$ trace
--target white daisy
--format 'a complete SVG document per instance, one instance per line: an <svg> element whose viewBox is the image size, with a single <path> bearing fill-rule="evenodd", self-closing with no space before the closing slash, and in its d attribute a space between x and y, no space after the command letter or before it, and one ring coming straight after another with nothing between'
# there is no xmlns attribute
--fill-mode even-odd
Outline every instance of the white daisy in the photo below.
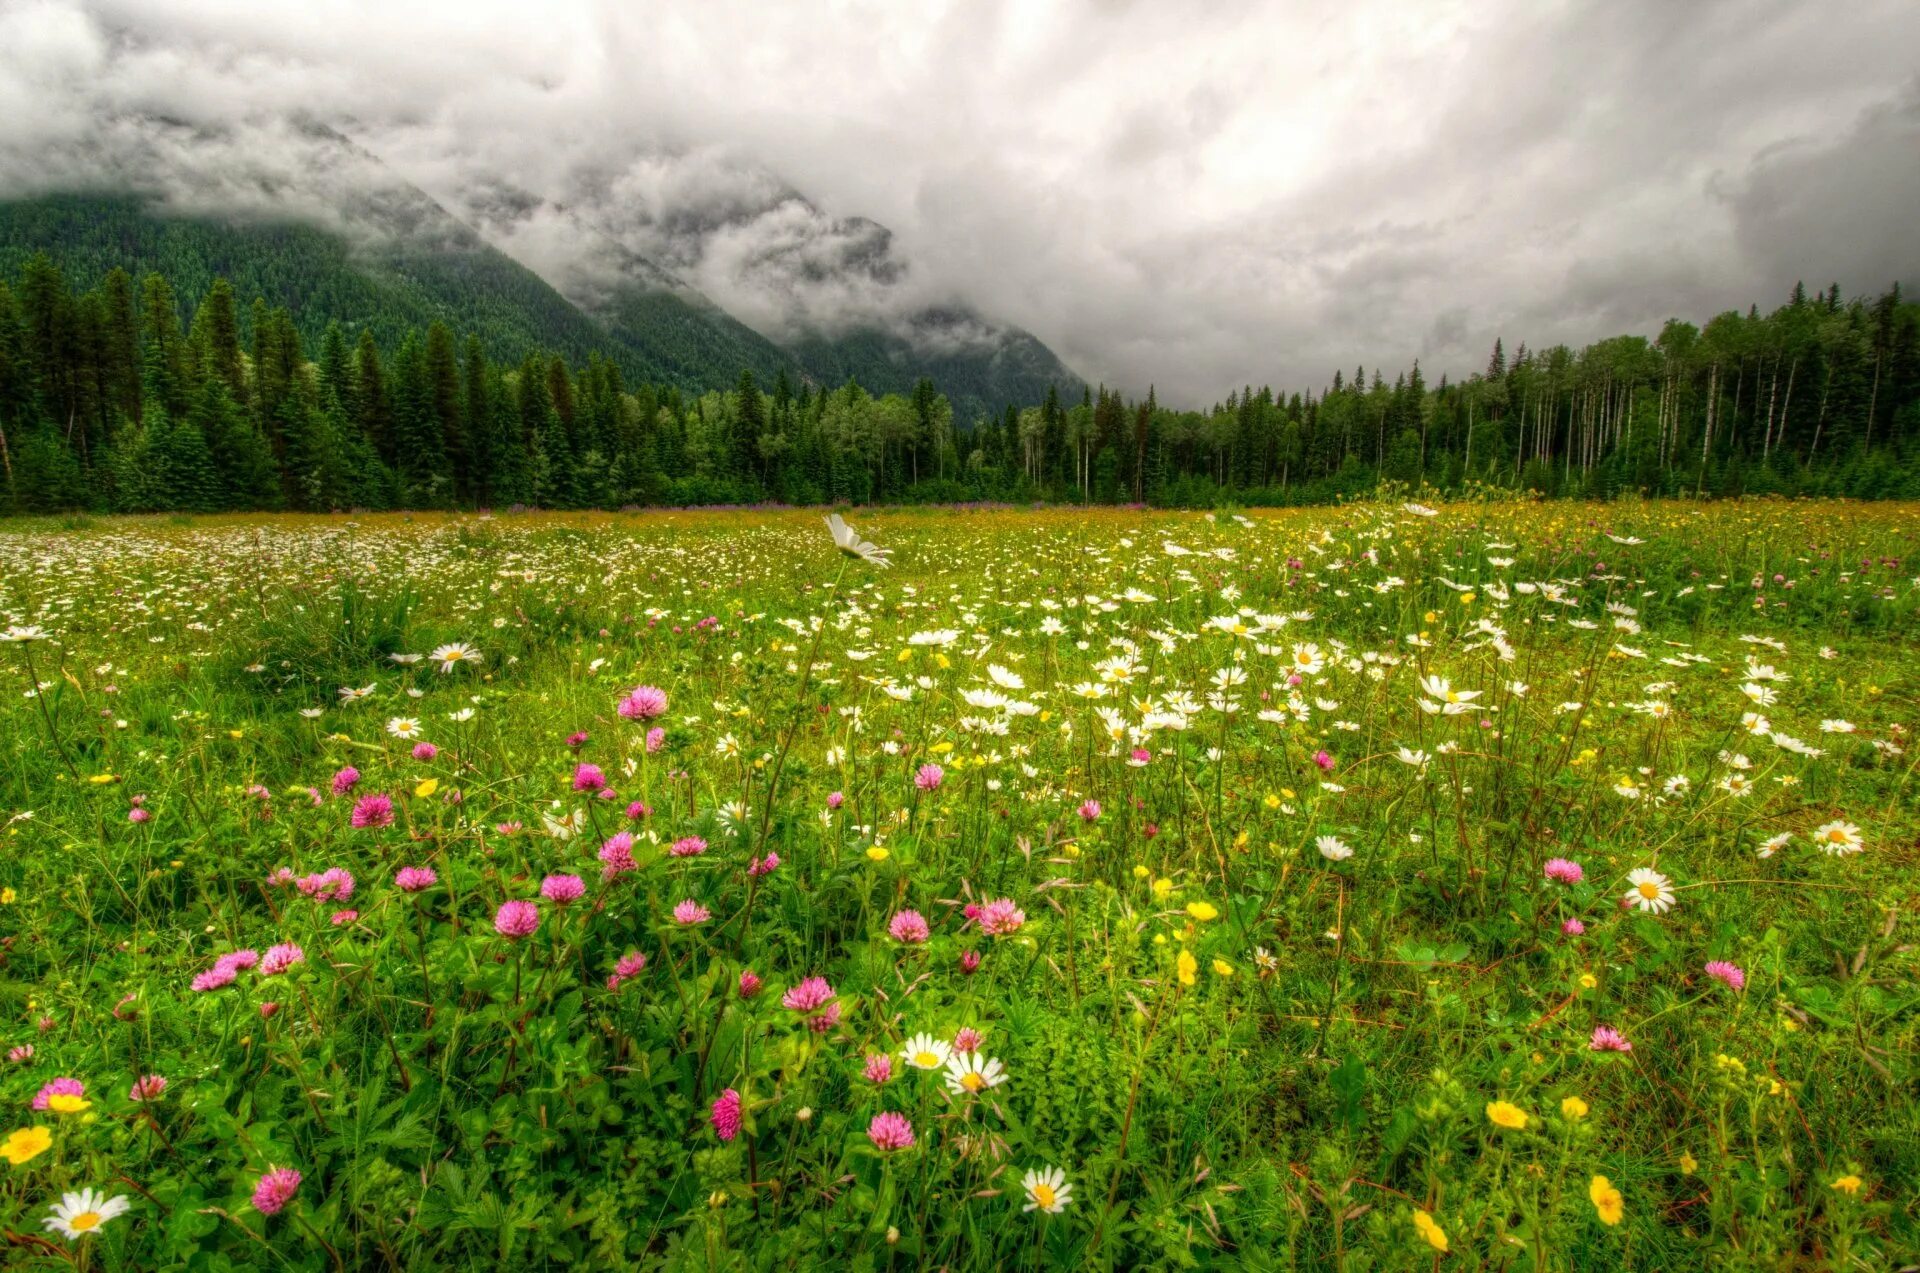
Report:
<svg viewBox="0 0 1920 1273"><path fill-rule="evenodd" d="M949 1044L923 1031L911 1037L906 1043L901 1054L906 1064L915 1068L929 1071L944 1068L953 1053Z"/></svg>
<svg viewBox="0 0 1920 1273"><path fill-rule="evenodd" d="M1628 879L1632 887L1624 896L1625 900L1640 910L1662 915L1674 905L1676 896L1667 877L1649 868L1637 868L1629 872Z"/></svg>
<svg viewBox="0 0 1920 1273"><path fill-rule="evenodd" d="M1331 861L1339 861L1352 857L1354 850L1337 837L1329 835L1316 836L1316 847L1322 856Z"/></svg>
<svg viewBox="0 0 1920 1273"><path fill-rule="evenodd" d="M63 1194L60 1202L54 1205L49 1216L43 1219L43 1226L73 1240L86 1236L129 1209L130 1204L124 1196L109 1198L102 1192L87 1188L76 1193L68 1192Z"/></svg>
<svg viewBox="0 0 1920 1273"><path fill-rule="evenodd" d="M947 1086L955 1095L976 1094L1004 1083L1007 1077L1001 1062L996 1059L984 1058L977 1052L952 1054L947 1063Z"/></svg>
<svg viewBox="0 0 1920 1273"><path fill-rule="evenodd" d="M1830 855L1845 855L1860 852L1865 847L1859 826L1845 821L1833 821L1818 827L1812 834L1812 838L1822 851Z"/></svg>
<svg viewBox="0 0 1920 1273"><path fill-rule="evenodd" d="M1051 1214L1060 1213L1072 1200L1072 1186L1067 1182L1063 1171L1056 1167L1028 1168L1022 1180L1022 1187L1028 1198L1022 1212L1038 1210Z"/></svg>
<svg viewBox="0 0 1920 1273"><path fill-rule="evenodd" d="M481 653L466 643L454 642L440 645L432 651L430 657L439 667L440 672L444 674L452 672L455 666L465 663L479 663L482 659Z"/></svg>

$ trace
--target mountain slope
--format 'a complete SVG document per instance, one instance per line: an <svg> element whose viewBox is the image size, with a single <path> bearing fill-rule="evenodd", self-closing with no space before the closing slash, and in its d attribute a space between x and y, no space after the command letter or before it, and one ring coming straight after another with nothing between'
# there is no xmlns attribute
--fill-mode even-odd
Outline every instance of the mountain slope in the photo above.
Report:
<svg viewBox="0 0 1920 1273"><path fill-rule="evenodd" d="M554 283L499 249L423 194L405 187L358 205L332 229L254 211L231 218L176 214L145 198L130 195L60 194L0 203L0 275L12 276L33 253L47 251L77 287L88 288L116 266L136 276L153 269L170 277L190 307L217 276L229 279L239 296L288 308L311 348L334 320L353 337L364 329L390 349L405 331L436 321L479 337L490 358L514 363L534 349L556 352L577 363L596 352L612 359L631 384L643 380L695 392L731 386L745 368L767 385L784 372L793 382L835 387L853 378L873 393L906 392L924 375L946 393L962 421L997 412L1009 403L1034 404L1055 384L1064 392L1080 383L1045 346L1025 332L987 322L962 308L927 310L891 327L858 326L832 335L802 332L784 349L637 253L613 241L598 242L591 270L550 268Z"/></svg>
<svg viewBox="0 0 1920 1273"><path fill-rule="evenodd" d="M365 246L311 225L246 218L233 221L164 215L142 200L120 196L57 195L0 205L0 272L11 275L33 253L46 250L77 286L89 287L112 268L163 272L192 305L218 275L227 278L241 297L261 296L271 305L287 307L310 344L335 320L352 334L368 329L387 348L405 331L437 320L480 337L490 357L514 362L532 350L551 350L577 362L596 352L614 358L626 377L697 390L731 383L742 366L779 365L785 355L726 316L660 291L621 308L622 322L605 323L587 314L533 272L492 247L444 212L428 236L417 233Z"/></svg>

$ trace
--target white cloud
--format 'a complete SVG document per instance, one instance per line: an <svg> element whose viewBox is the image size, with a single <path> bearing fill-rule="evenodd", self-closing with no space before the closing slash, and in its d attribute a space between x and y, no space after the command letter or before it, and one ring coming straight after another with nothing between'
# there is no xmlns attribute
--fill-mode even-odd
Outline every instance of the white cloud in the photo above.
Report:
<svg viewBox="0 0 1920 1273"><path fill-rule="evenodd" d="M472 217L536 268L582 281L618 246L646 255L761 327L899 317L953 296L1035 332L1085 376L1179 401L1208 401L1243 382L1310 388L1339 368L1422 360L1430 379L1482 366L1492 338L1580 341L1778 296L1802 271L1866 291L1915 263L1901 226L1912 178L1895 173L1920 13L1902 0L1844 5L1361 1L1333 7L1207 2L778 5L721 0L645 4L250 4L229 0L47 1L0 14L0 189L20 189L127 164L155 115L176 121L168 148L200 200L279 198L305 180L296 116L339 128L409 180ZM1818 174L1847 218L1813 216L1793 176ZM861 216L894 232L884 247Z"/></svg>

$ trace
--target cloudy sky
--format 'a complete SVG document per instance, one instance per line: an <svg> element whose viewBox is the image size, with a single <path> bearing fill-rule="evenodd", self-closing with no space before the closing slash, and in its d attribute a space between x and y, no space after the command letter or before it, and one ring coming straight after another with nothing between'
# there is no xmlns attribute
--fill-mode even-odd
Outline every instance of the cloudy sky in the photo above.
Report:
<svg viewBox="0 0 1920 1273"><path fill-rule="evenodd" d="M297 188L303 169L289 120L329 123L465 217L502 197L527 199L539 218L502 230L515 254L558 269L573 249L572 214L589 208L596 228L655 255L750 322L832 321L955 297L1037 334L1087 378L1201 404L1246 381L1310 389L1341 368L1422 361L1430 379L1483 366L1492 339L1576 342L1781 297L1796 278L1861 294L1920 273L1920 7L1907 0L1555 3L1545 0L1295 3L1222 0L830 4L680 0L633 3L187 0L0 0L0 194L71 182L114 167L117 141L151 142L159 119L188 188L217 203L225 164L250 164ZM869 217L894 231L887 270L855 279L773 278L736 267L773 237L838 239L836 261L868 241L837 219ZM817 214L780 198L801 191Z"/></svg>

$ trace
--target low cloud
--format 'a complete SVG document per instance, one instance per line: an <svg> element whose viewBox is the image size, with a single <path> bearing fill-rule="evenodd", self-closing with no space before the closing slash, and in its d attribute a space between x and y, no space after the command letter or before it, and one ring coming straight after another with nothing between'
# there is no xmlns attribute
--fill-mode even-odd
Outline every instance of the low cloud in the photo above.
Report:
<svg viewBox="0 0 1920 1273"><path fill-rule="evenodd" d="M131 184L186 210L292 213L358 232L408 215L414 185L576 297L634 278L695 289L772 336L870 323L951 339L979 325L929 327L915 317L958 306L1031 330L1087 378L1198 404L1245 383L1309 389L1357 363L1398 369L1417 356L1431 381L1481 368L1493 339L1577 342L1780 297L1795 278L1863 293L1920 273L1908 224L1920 190L1920 101L1911 60L1920 13L1901 0L1830 6L1751 3L1407 6L1363 0L1323 17L1262 3L961 3L814 8L718 0L633 6L612 3L260 6L228 0L23 0L0 13L0 193Z"/></svg>

